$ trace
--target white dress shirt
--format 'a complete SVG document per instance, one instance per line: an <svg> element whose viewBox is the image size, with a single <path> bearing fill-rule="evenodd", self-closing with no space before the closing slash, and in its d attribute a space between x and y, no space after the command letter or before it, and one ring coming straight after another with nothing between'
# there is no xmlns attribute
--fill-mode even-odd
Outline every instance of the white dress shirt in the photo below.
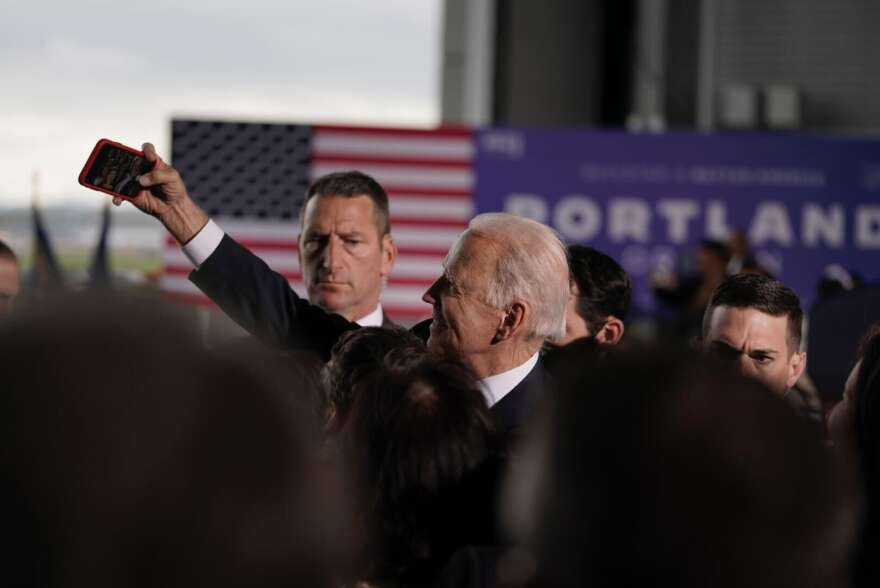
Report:
<svg viewBox="0 0 880 588"><path fill-rule="evenodd" d="M369 327L373 326L378 327L382 326L384 318L383 310L381 304L376 307L374 311L355 321L360 326L365 327Z"/></svg>
<svg viewBox="0 0 880 588"><path fill-rule="evenodd" d="M183 252L193 265L197 269L205 262L219 245L224 235L224 231L212 220L209 219L208 223L188 242L182 246Z"/></svg>
<svg viewBox="0 0 880 588"><path fill-rule="evenodd" d="M539 352L537 352L522 364L512 369L502 373L490 376L479 381L488 404L490 408L497 403L522 381L524 380L537 364L539 356Z"/></svg>
<svg viewBox="0 0 880 588"><path fill-rule="evenodd" d="M206 261L219 245L225 233L214 221L209 219L208 223L188 242L182 246L183 252L193 265L197 269ZM354 322L363 327L372 326L382 326L384 318L383 310L380 303L373 311Z"/></svg>

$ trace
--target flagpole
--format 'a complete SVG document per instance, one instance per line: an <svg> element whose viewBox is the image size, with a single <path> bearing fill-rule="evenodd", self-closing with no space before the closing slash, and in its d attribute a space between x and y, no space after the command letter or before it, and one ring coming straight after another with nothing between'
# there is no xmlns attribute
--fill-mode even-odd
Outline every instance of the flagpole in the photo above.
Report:
<svg viewBox="0 0 880 588"><path fill-rule="evenodd" d="M43 225L39 208L39 171L33 171L31 179L31 196L34 245L32 247L32 263L29 282L32 290L42 290L50 288L64 288L64 279L51 245L47 230Z"/></svg>
<svg viewBox="0 0 880 588"><path fill-rule="evenodd" d="M39 171L33 170L31 175L31 201L32 207L36 208L39 204Z"/></svg>

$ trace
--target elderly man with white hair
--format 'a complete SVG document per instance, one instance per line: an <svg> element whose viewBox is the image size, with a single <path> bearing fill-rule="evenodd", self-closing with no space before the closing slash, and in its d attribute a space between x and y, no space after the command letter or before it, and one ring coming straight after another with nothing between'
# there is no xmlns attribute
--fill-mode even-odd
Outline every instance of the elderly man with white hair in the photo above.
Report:
<svg viewBox="0 0 880 588"><path fill-rule="evenodd" d="M443 264L444 271L422 298L433 306L433 318L413 328L434 352L453 354L470 367L479 378L499 432L509 433L524 423L546 384L538 355L544 341L562 336L565 331L565 312L569 294L568 260L565 246L551 229L537 222L512 215L502 213L478 215L451 248ZM196 268L189 278L242 327L266 341L282 347L313 350L326 359L335 343L344 332L359 326L338 315L328 313L298 296L290 287L286 279L228 236L190 199L179 173L160 159L151 144L144 145L145 156L155 167L138 180L144 188L132 201L135 206L159 219L178 241Z"/></svg>
<svg viewBox="0 0 880 588"><path fill-rule="evenodd" d="M431 350L455 354L471 367L480 379L499 429L512 429L522 424L545 386L543 370L538 368L539 352L545 340L561 337L565 332L565 309L569 295L567 254L564 246L552 230L542 224L509 214L496 213L476 216L450 250L444 263L444 271L422 298L434 307L427 344Z"/></svg>

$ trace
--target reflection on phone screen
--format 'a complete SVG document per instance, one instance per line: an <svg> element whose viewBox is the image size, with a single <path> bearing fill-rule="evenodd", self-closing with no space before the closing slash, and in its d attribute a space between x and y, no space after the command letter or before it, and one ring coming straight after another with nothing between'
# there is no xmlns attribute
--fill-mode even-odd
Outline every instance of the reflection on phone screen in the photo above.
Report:
<svg viewBox="0 0 880 588"><path fill-rule="evenodd" d="M129 197L133 197L137 195L141 188L137 180L138 176L149 171L151 166L144 158L106 143L101 149L85 178L86 182L95 186Z"/></svg>

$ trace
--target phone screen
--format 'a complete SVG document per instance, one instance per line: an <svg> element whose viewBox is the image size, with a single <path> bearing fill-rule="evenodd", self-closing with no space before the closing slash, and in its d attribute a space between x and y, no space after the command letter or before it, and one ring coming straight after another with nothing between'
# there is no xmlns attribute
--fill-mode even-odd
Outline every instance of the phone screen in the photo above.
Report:
<svg viewBox="0 0 880 588"><path fill-rule="evenodd" d="M102 147L85 177L85 182L94 186L132 198L136 196L142 188L138 182L139 176L150 171L151 165L143 157L106 143Z"/></svg>

